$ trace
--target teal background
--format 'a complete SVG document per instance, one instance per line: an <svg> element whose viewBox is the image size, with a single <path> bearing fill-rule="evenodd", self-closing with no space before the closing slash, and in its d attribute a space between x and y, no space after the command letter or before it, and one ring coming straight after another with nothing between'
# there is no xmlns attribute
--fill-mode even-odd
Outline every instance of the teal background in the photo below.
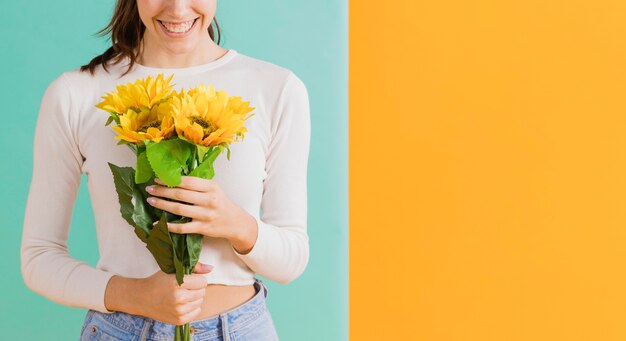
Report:
<svg viewBox="0 0 626 341"><path fill-rule="evenodd" d="M221 45L259 59L266 60L293 70L306 83L311 102L312 137L309 164L309 229L311 256L307 270L300 278L287 285L267 281L269 288L269 303L281 340L312 341L346 340L348 331L347 188L347 1L231 1L218 2L217 17L223 32ZM3 132L0 136L3 160L0 164L0 218L3 226L0 250L2 277L0 284L0 324L3 340L77 340L86 310L62 306L32 292L24 284L21 276L19 253L24 210L32 169L32 139L41 98L47 85L62 72L76 68L105 50L108 44L105 38L98 38L93 35L107 24L114 1L57 0L53 1L4 1L0 15L0 102L2 106ZM86 179L84 174L75 206L69 240L70 254L95 266L98 257L93 216L86 186Z"/></svg>

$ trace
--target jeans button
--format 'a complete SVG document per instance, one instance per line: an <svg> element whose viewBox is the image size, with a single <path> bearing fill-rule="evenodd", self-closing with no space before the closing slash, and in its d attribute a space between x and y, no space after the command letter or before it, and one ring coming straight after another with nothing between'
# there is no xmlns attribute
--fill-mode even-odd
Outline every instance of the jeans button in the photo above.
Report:
<svg viewBox="0 0 626 341"><path fill-rule="evenodd" d="M91 330L92 333L95 333L96 332L96 328L94 325Z"/></svg>

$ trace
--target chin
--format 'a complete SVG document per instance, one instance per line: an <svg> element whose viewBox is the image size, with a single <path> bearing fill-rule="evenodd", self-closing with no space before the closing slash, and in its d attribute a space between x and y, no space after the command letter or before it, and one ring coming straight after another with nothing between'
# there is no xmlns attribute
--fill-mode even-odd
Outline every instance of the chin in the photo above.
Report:
<svg viewBox="0 0 626 341"><path fill-rule="evenodd" d="M169 42L163 42L163 46L172 53L177 54L185 54L190 52L194 50L198 45L197 40L192 40L194 41L176 42L175 43Z"/></svg>

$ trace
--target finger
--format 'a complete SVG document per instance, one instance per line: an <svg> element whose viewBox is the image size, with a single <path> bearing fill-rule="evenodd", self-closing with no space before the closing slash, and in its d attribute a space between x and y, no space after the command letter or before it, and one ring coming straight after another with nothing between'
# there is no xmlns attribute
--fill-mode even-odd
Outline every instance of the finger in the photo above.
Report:
<svg viewBox="0 0 626 341"><path fill-rule="evenodd" d="M202 303L202 298L203 300L205 293L206 295L206 290L204 289L197 289L195 290L186 290L185 294L185 298L181 301L180 300L179 304L189 304ZM200 301L198 302L195 301Z"/></svg>
<svg viewBox="0 0 626 341"><path fill-rule="evenodd" d="M206 290L204 289L200 289L196 290L189 290L189 302L201 301L198 303L202 303L202 298L203 300L205 293L206 295Z"/></svg>
<svg viewBox="0 0 626 341"><path fill-rule="evenodd" d="M147 186L146 191L152 195L160 197L164 197L192 204L203 205L206 201L206 193L194 191L177 187L171 188L164 186L155 185L153 186Z"/></svg>
<svg viewBox="0 0 626 341"><path fill-rule="evenodd" d="M178 234L190 233L205 234L205 222L200 221L196 220L191 221L186 223L167 223L168 230L173 233L180 233Z"/></svg>
<svg viewBox="0 0 626 341"><path fill-rule="evenodd" d="M146 199L148 203L153 206L171 213L189 218L202 220L207 217L207 208L201 206L184 204L163 199L156 197L150 197Z"/></svg>
<svg viewBox="0 0 626 341"><path fill-rule="evenodd" d="M198 289L205 288L207 285L207 279L201 274L192 274L188 275L184 275L183 280L183 284L179 287L183 288L188 289Z"/></svg>
<svg viewBox="0 0 626 341"><path fill-rule="evenodd" d="M177 306L176 310L179 315L183 316L201 307L203 300L201 299L199 300L195 300L188 302L182 303L178 305Z"/></svg>
<svg viewBox="0 0 626 341"><path fill-rule="evenodd" d="M186 176L182 175L181 182L177 187L200 192L206 192L210 191L215 188L216 184L214 180L210 179L204 179L199 177L191 176ZM162 184L162 182L157 178L155 182Z"/></svg>
<svg viewBox="0 0 626 341"><path fill-rule="evenodd" d="M199 305L197 308L186 314L181 317L185 320L192 320L196 317L201 313L201 308Z"/></svg>
<svg viewBox="0 0 626 341"><path fill-rule="evenodd" d="M193 272L195 273L204 274L211 272L213 269L215 267L209 264L205 264L200 262L198 262L194 268Z"/></svg>

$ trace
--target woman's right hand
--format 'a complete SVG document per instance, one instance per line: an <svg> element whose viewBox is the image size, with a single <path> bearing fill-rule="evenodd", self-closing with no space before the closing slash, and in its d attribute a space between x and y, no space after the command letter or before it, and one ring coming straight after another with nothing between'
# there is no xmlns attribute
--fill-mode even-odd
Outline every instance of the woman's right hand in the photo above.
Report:
<svg viewBox="0 0 626 341"><path fill-rule="evenodd" d="M192 321L199 314L207 284L206 278L201 274L207 274L213 270L213 266L205 264L198 263L194 269L193 274L184 276L184 282L180 287L176 281L176 274L167 274L160 270L145 278L129 278L118 276L113 276L107 285L105 297L105 307L111 311L121 311L136 315L144 316L170 324L181 325Z"/></svg>
<svg viewBox="0 0 626 341"><path fill-rule="evenodd" d="M148 277L139 279L137 294L137 306L140 315L145 316L163 322L176 325L182 325L191 321L201 313L201 306L207 285L207 281L205 277L201 275L212 271L213 266L198 262L192 274L188 275L184 275L184 283L179 286L176 280L175 274L167 274L160 270Z"/></svg>

